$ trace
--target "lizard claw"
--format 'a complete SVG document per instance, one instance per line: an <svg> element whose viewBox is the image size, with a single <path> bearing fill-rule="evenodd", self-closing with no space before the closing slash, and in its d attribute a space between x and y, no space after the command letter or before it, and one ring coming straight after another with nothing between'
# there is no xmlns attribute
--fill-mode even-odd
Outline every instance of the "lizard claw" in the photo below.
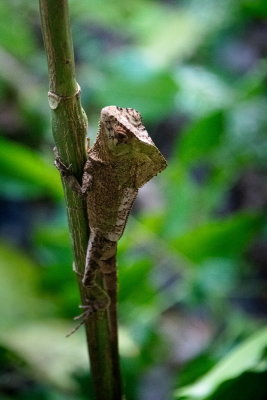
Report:
<svg viewBox="0 0 267 400"><path fill-rule="evenodd" d="M80 321L77 326L72 329L66 336L67 337L69 337L77 331L86 321L92 313L91 307L87 309L83 312L83 313L75 317L74 318L75 321L80 320ZM84 308L88 306L79 306L80 308Z"/></svg>
<svg viewBox="0 0 267 400"><path fill-rule="evenodd" d="M67 167L61 160L59 156L57 155L55 159L54 164L61 174L63 176L67 176L71 175L70 169L72 165L71 164Z"/></svg>
<svg viewBox="0 0 267 400"><path fill-rule="evenodd" d="M80 321L77 326L72 329L66 336L67 337L68 337L75 333L86 321L93 313L106 310L109 306L110 304L110 300L108 295L101 288L97 288L102 291L100 292L105 295L105 299L100 300L95 298L91 296L90 300L87 297L86 302L89 304L83 305L79 305L80 310L81 309L82 309L86 310L79 315L75 317L74 318L75 321L80 320Z"/></svg>
<svg viewBox="0 0 267 400"><path fill-rule="evenodd" d="M57 147L54 147L53 150L55 155L55 159L54 164L61 174L63 176L67 176L71 174L70 172L71 164L68 167L62 162L58 152Z"/></svg>
<svg viewBox="0 0 267 400"><path fill-rule="evenodd" d="M86 321L93 313L94 312L90 304L86 305L79 305L79 308L85 309L86 310L79 315L75 317L74 318L75 321L80 320L80 321L77 326L72 329L66 336L67 337L69 337L77 331Z"/></svg>

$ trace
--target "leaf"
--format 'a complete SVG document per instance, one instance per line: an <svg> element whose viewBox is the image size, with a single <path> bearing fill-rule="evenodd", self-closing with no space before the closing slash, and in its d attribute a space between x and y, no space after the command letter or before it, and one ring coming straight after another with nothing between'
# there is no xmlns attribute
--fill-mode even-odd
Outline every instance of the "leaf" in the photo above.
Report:
<svg viewBox="0 0 267 400"><path fill-rule="evenodd" d="M44 225L38 228L33 238L35 246L35 252L37 255L40 263L43 267L42 272L41 291L49 296L52 296L53 300L60 308L61 314L65 317L73 317L77 312L77 305L79 302L78 292L75 286L74 276L72 268L72 256L70 238L66 226L65 218L61 221L54 221L52 230L50 225Z"/></svg>
<svg viewBox="0 0 267 400"><path fill-rule="evenodd" d="M224 133L224 124L225 126L224 116L223 112L217 111L208 115L197 121L193 124L183 133L181 138L178 144L178 153L177 157L179 158L181 162L186 164L192 162L197 161L202 158L207 158L208 154L219 146L222 140Z"/></svg>
<svg viewBox="0 0 267 400"><path fill-rule="evenodd" d="M231 104L233 104L236 96L235 88L229 86L219 75L214 73L203 67L197 66L184 66L178 68L176 74L176 80L180 90L177 97L178 108L183 112L190 115L202 116L218 109L228 109Z"/></svg>
<svg viewBox="0 0 267 400"><path fill-rule="evenodd" d="M222 383L209 399L210 400L252 400L266 400L267 390L266 382L267 376L267 370L259 372L255 371L247 371L241 374L239 377L228 380Z"/></svg>
<svg viewBox="0 0 267 400"><path fill-rule="evenodd" d="M266 18L267 16L267 7L266 2L265 2L261 0L243 0L242 4L245 10L246 11L253 16L258 17Z"/></svg>
<svg viewBox="0 0 267 400"><path fill-rule="evenodd" d="M0 339L3 344L9 348L26 361L34 372L35 377L39 378L42 382L45 381L53 384L65 390L73 390L77 389L77 384L73 378L74 372L81 369L88 370L88 358L84 342L82 338L84 334L83 331L77 332L70 338L66 338L66 335L71 329L70 325L63 321L55 319L56 320L35 321L32 323L22 324L5 333L1 334Z"/></svg>
<svg viewBox="0 0 267 400"><path fill-rule="evenodd" d="M214 392L219 385L228 380L237 377L247 371L262 371L267 368L266 358L264 361L262 357L267 345L267 328L265 327L253 335L231 352L208 373L196 383L194 384L177 390L175 399L180 400L203 400L210 399L210 395Z"/></svg>
<svg viewBox="0 0 267 400"><path fill-rule="evenodd" d="M39 315L40 318L55 311L55 305L49 300L42 295L38 293L38 271L37 267L29 257L20 250L0 242L0 273L1 277L0 284L0 303L1 325L1 333L4 333L5 329L9 330L11 328L27 321L36 319Z"/></svg>
<svg viewBox="0 0 267 400"><path fill-rule="evenodd" d="M42 400L66 400L66 393L60 393L60 391L51 385L47 385L36 378L36 371L31 370L30 366L27 361L9 348L0 344L0 358L1 380L1 385L0 392L1 400L10 400L14 398L12 394L11 398L7 393L17 393L16 397L20 400L31 400L35 399ZM68 400L75 400L77 397L68 396ZM12 379L5 379L3 378L8 376Z"/></svg>
<svg viewBox="0 0 267 400"><path fill-rule="evenodd" d="M192 385L191 384L196 381L205 374L213 368L215 364L215 357L212 357L208 352L204 352L199 355L186 363L182 368L179 375L178 379L178 383L180 387Z"/></svg>
<svg viewBox="0 0 267 400"><path fill-rule="evenodd" d="M71 265L72 261L72 255L70 238L69 233L66 227L66 221L64 217L64 220L59 222L55 221L54 222L52 231L50 225L44 225L38 228L35 232L34 238L34 242L36 247L41 253L41 258L43 265L50 265L55 263L62 266L66 267ZM71 272L72 273L71 267L69 268Z"/></svg>
<svg viewBox="0 0 267 400"><path fill-rule="evenodd" d="M149 273L151 270L151 261L148 257L142 256L136 257L128 251L123 258L120 254L120 265L125 266L121 268L120 275L121 284L120 287L120 298L121 302L125 303L129 303L136 306L141 304L142 305L148 304L152 299L155 294L155 290L149 281Z"/></svg>
<svg viewBox="0 0 267 400"><path fill-rule="evenodd" d="M58 305L54 304L54 299L39 293L39 270L29 257L21 251L3 243L0 243L0 308L1 320L0 341L2 345L10 349L27 362L31 367L36 377L64 388L74 389L75 385L70 373L79 368L88 368L88 360L81 336L84 332L78 332L70 339L66 339L66 335L74 326L73 322L67 323L62 320L44 320L45 316L52 318L58 311Z"/></svg>
<svg viewBox="0 0 267 400"><path fill-rule="evenodd" d="M62 198L63 193L59 175L53 165L44 160L40 155L22 145L9 141L0 137L0 179L3 175L5 179L6 187L10 188L13 180L18 186L18 182L25 183L26 187L31 189L34 195L50 196L58 200ZM23 189L21 193L28 194ZM10 182L6 181L8 176ZM12 194L16 195L16 190Z"/></svg>
<svg viewBox="0 0 267 400"><path fill-rule="evenodd" d="M225 297L229 295L235 288L238 275L238 269L236 263L233 259L217 258L207 258L204 262L198 265L198 269L194 275L195 277L195 281L194 285L196 285L198 293L202 293L206 296L213 296L212 302L214 303L214 297Z"/></svg>
<svg viewBox="0 0 267 400"><path fill-rule="evenodd" d="M143 53L148 60L153 60L154 65L161 66L167 65L175 60L187 58L201 43L205 36L207 29L207 24L205 25L193 14L184 9L180 8L175 10L164 8L159 6L157 12L153 12L150 19L146 14L146 32L141 28L142 35L139 40L143 46ZM162 13L166 14L164 18L162 18ZM170 40L170 37L175 38L175 40ZM149 26L147 21L151 21Z"/></svg>
<svg viewBox="0 0 267 400"><path fill-rule="evenodd" d="M99 104L115 104L124 107L129 107L136 108L146 120L156 120L161 119L173 110L175 100L175 96L177 92L177 85L172 77L168 72L155 73L151 73L146 76L136 76L135 78L125 75L117 73L105 81L103 85L98 87L98 93L97 95Z"/></svg>
<svg viewBox="0 0 267 400"><path fill-rule="evenodd" d="M261 216L259 215L246 214L240 213L223 220L220 219L212 221L185 233L185 234L171 241L172 245L177 250L185 255L190 259L196 262L200 262L207 258L216 257L230 258L240 256L254 235L260 228L263 222Z"/></svg>
<svg viewBox="0 0 267 400"><path fill-rule="evenodd" d="M225 25L231 17L229 10L233 11L235 5L229 6L229 0L226 0L215 5L214 2L206 1L204 14L200 5L195 1L177 3L177 7L169 7L168 4L157 2L144 2L146 5L137 16L135 24L135 29L145 57L156 66L165 66L188 58L207 41L209 36L213 34L221 25Z"/></svg>
<svg viewBox="0 0 267 400"><path fill-rule="evenodd" d="M35 50L34 42L30 24L22 15L26 16L22 10L23 9L18 9L18 5L14 2L1 2L0 7L0 17L1 21L6 22L0 24L0 45L2 46L18 57L22 58L32 56ZM7 21L12 21L12 23L8 23ZM27 7L26 3L23 7Z"/></svg>

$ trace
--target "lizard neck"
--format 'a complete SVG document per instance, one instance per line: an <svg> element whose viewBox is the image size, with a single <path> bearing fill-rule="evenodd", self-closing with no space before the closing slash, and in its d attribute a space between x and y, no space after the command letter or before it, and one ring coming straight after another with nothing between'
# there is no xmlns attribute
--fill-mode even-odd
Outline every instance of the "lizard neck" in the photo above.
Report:
<svg viewBox="0 0 267 400"><path fill-rule="evenodd" d="M111 160L110 154L109 153L105 145L104 147L101 143L101 140L98 136L96 140L96 141L91 151L91 156L92 154L93 158L100 160L104 162L110 162Z"/></svg>
<svg viewBox="0 0 267 400"><path fill-rule="evenodd" d="M107 145L105 142L105 137L101 125L100 126L96 139L95 143L92 148L90 152L90 154L94 159L105 162L110 162L112 161L112 157L109 150Z"/></svg>

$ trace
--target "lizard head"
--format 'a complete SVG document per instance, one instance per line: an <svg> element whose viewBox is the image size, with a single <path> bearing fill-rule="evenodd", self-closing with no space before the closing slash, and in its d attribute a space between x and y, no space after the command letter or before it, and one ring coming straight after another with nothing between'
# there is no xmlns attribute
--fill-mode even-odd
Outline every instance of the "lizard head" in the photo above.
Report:
<svg viewBox="0 0 267 400"><path fill-rule="evenodd" d="M153 142L142 122L141 114L136 110L132 108L125 108L114 106L109 106L102 109L101 113L100 122L102 139L107 147L113 158L126 156L133 162L140 166L141 174L146 182L148 180L166 167L166 161ZM143 172L147 169L147 174ZM141 185L137 184L139 188Z"/></svg>
<svg viewBox="0 0 267 400"><path fill-rule="evenodd" d="M136 151L140 151L142 146L149 145L154 145L145 128L142 122L141 116L139 112L132 108L125 108L114 106L109 106L102 109L100 121L102 130L109 148L113 153L119 155L131 152L137 147L139 147Z"/></svg>

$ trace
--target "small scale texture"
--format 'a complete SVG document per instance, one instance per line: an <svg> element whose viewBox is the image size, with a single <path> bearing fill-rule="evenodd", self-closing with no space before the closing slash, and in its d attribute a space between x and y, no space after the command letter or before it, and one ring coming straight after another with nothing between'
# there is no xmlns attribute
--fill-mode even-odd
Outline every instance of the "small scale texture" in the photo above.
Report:
<svg viewBox="0 0 267 400"><path fill-rule="evenodd" d="M101 113L100 126L95 145L89 152L88 160L85 165L84 182L90 181L87 199L87 203L90 229L99 232L106 238L113 241L118 241L123 233L131 207L137 195L138 189L166 167L165 160L150 138L142 122L140 114L134 109L111 106L104 108Z"/></svg>
<svg viewBox="0 0 267 400"><path fill-rule="evenodd" d="M88 158L85 164L82 182L82 187L65 165L56 156L56 164L63 177L73 189L86 196L88 220L90 231L90 237L87 250L84 274L82 281L87 291L89 303L88 309L94 311L108 307L108 297L104 291L97 286L96 282L97 274L110 275L116 273L114 260L116 254L117 242L122 235L131 209L139 188L164 169L167 165L166 161L155 145L144 127L140 114L134 109L109 106L102 109L99 125L99 129L95 144L88 152Z"/></svg>
<svg viewBox="0 0 267 400"><path fill-rule="evenodd" d="M139 188L164 169L167 165L166 161L153 142L143 124L139 112L131 108L123 108L115 106L109 106L102 109L97 138L93 147L89 150L88 157L84 170L82 191L87 194L87 204L89 223L91 234L87 254L85 270L83 281L84 285L90 287L93 283L95 274L98 269L103 273L110 273L108 260L113 257L116 250L116 243L122 235L131 209Z"/></svg>

